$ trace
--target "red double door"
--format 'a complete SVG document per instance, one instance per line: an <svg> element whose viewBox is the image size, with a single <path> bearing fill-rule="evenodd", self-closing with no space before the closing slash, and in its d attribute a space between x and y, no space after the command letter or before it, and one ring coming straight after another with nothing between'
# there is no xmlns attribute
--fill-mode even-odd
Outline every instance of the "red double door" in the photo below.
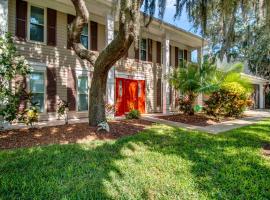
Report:
<svg viewBox="0 0 270 200"><path fill-rule="evenodd" d="M135 80L120 78L116 78L116 116L120 116L134 109L138 109L141 113L145 113L145 81L143 80Z"/></svg>

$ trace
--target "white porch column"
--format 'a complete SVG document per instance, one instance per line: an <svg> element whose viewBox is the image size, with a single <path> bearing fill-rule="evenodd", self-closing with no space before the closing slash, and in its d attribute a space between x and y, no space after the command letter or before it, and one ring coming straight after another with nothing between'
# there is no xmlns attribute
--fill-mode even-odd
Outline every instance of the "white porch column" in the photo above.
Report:
<svg viewBox="0 0 270 200"><path fill-rule="evenodd" d="M170 61L169 63L170 55L170 50L169 52L170 46L170 41L166 36L163 42L163 58L162 75L162 88L163 94L162 92L163 99L162 97L163 109L163 114L165 114L169 113L169 103L170 99L169 84L168 80L166 79L166 75L170 74L169 73Z"/></svg>
<svg viewBox="0 0 270 200"><path fill-rule="evenodd" d="M0 0L0 36L6 32L8 31L8 0Z"/></svg>
<svg viewBox="0 0 270 200"><path fill-rule="evenodd" d="M259 108L261 109L265 108L265 104L263 103L265 103L264 99L265 101L264 88L264 84L260 84L259 87Z"/></svg>
<svg viewBox="0 0 270 200"><path fill-rule="evenodd" d="M109 72L107 82L107 103L113 105L114 105L115 99L115 69L116 68L112 67ZM106 44L108 45L114 38L114 19L112 15L107 15L106 18Z"/></svg>

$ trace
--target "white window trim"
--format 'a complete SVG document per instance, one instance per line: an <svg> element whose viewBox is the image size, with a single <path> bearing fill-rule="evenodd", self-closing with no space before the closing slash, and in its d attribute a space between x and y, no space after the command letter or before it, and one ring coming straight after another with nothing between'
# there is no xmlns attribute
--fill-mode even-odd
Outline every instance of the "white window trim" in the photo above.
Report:
<svg viewBox="0 0 270 200"><path fill-rule="evenodd" d="M88 28L88 35L81 34L82 36L87 36L88 37L88 50L90 50L90 21L87 23L87 28ZM81 42L81 41L80 41ZM82 43L81 44L82 44Z"/></svg>
<svg viewBox="0 0 270 200"><path fill-rule="evenodd" d="M44 111L39 113L42 114L46 114L47 112L47 106L46 102L47 92L46 90L47 86L47 72L46 74L47 66L45 64L39 63L29 62L30 66L33 68L31 72L36 72L43 73L44 75ZM28 75L27 78L27 91L30 91L30 75Z"/></svg>
<svg viewBox="0 0 270 200"><path fill-rule="evenodd" d="M139 53L139 60L143 62L148 62L148 39L146 38L140 38ZM142 60L141 57L141 49L142 51L141 46L141 41L144 40L146 41L146 50L145 48L146 56L146 60Z"/></svg>
<svg viewBox="0 0 270 200"><path fill-rule="evenodd" d="M46 45L47 43L47 8L45 7L40 6L35 4L29 3L28 2L27 15L27 41L33 43L37 44L41 44ZM37 7L43 9L44 11L44 41L42 42L31 40L30 39L30 32L31 10L31 6Z"/></svg>
<svg viewBox="0 0 270 200"><path fill-rule="evenodd" d="M90 85L90 71L84 70L76 70L76 112L80 113L84 113L88 112L89 108L89 101ZM78 78L82 76L86 76L88 79L88 110L83 111L79 111L79 99L78 95L79 97L78 82Z"/></svg>

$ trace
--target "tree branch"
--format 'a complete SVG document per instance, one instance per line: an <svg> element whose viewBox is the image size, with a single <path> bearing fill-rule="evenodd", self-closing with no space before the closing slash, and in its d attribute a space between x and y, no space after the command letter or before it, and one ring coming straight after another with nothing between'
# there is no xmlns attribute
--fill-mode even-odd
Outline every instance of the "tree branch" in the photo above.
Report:
<svg viewBox="0 0 270 200"><path fill-rule="evenodd" d="M140 24L139 22L140 18L140 8L142 4L142 0L131 1L125 0L121 0L120 6L118 34L117 35L110 44L108 44L106 48L100 52L100 54L97 59L95 66L100 73L105 73L120 59L126 54L133 41L136 40L139 34Z"/></svg>
<svg viewBox="0 0 270 200"><path fill-rule="evenodd" d="M71 0L75 8L76 12L76 16L72 23L71 24L68 30L68 38L72 45L72 48L81 59L85 59L90 62L91 65L94 65L96 60L98 56L98 52L92 51L87 49L81 44L80 37L84 26L88 23L89 19L89 13L84 0Z"/></svg>

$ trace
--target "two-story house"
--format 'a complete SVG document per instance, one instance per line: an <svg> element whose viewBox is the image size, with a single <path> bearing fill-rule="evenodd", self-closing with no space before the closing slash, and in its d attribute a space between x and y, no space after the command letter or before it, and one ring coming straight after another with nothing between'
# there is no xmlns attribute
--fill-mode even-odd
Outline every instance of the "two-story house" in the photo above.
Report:
<svg viewBox="0 0 270 200"><path fill-rule="evenodd" d="M28 88L33 91L34 99L39 105L42 120L55 119L58 98L69 102L70 117L78 118L87 116L89 92L93 67L86 61L81 60L70 47L67 37L68 26L74 18L75 10L70 0L1 0L1 22L3 26L7 25L7 30L14 35L18 52L25 57L33 68L31 75L24 80ZM143 113L161 112L166 113L174 108L174 92L169 85L165 76L171 69L180 64L185 60L190 61L192 51L196 51L200 61L202 38L169 24L154 20L148 28L141 27L139 50L135 50L134 45L130 47L128 54L110 70L107 86L107 103L116 106L115 116L119 116L133 108L138 109ZM101 51L112 39L117 32L117 22L111 14L112 0L85 0L90 13L90 20L82 32L81 41L85 47L95 51Z"/></svg>

